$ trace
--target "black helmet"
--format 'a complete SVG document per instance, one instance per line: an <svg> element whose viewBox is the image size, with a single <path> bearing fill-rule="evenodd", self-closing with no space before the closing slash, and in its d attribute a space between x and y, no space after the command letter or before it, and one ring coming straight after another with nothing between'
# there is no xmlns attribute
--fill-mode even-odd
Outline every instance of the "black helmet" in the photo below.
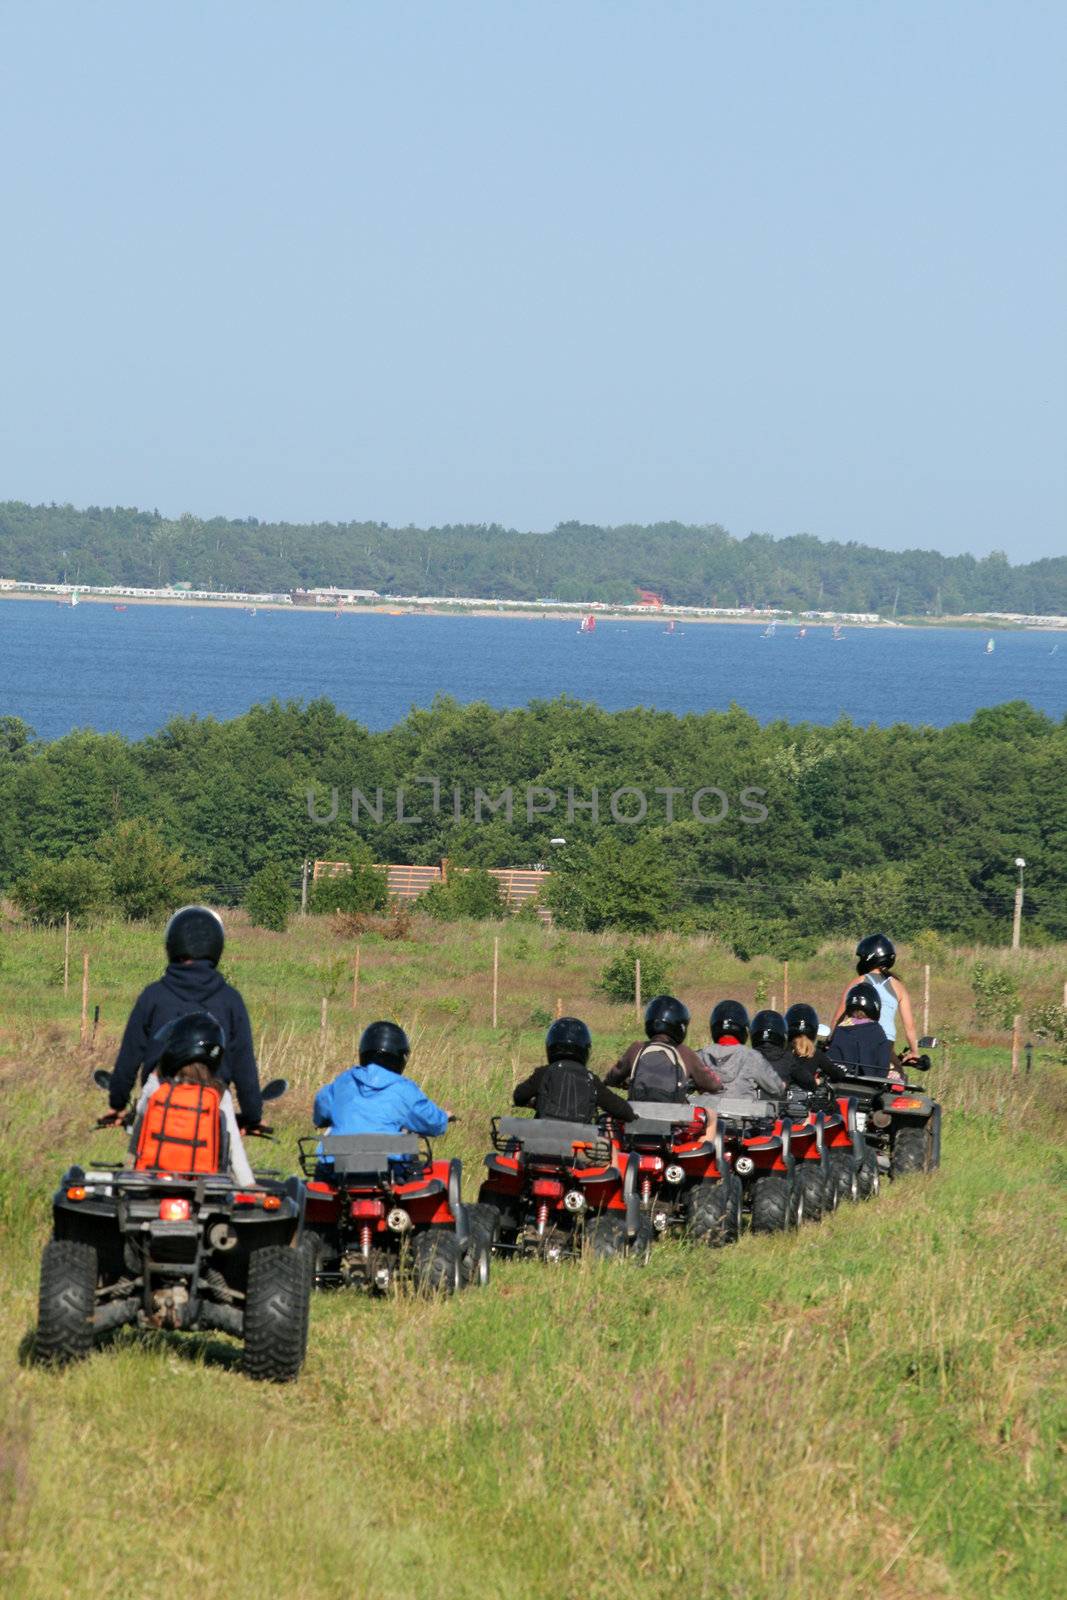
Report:
<svg viewBox="0 0 1067 1600"><path fill-rule="evenodd" d="M690 1012L683 1002L670 995L659 995L649 1001L644 1014L645 1035L650 1039L657 1034L666 1035L674 1044L681 1044L685 1040L690 1022Z"/></svg>
<svg viewBox="0 0 1067 1600"><path fill-rule="evenodd" d="M712 1041L718 1043L725 1035L735 1038L741 1043L746 1043L749 1031L749 1018L746 1008L737 1000L725 1000L718 1003L710 1015L710 1029Z"/></svg>
<svg viewBox="0 0 1067 1600"><path fill-rule="evenodd" d="M877 933L860 940L856 948L857 973L862 976L873 970L890 968L895 964L896 952L893 943L885 934Z"/></svg>
<svg viewBox="0 0 1067 1600"><path fill-rule="evenodd" d="M208 1012L201 1010L183 1015L171 1021L157 1035L155 1056L156 1070L161 1078L174 1077L183 1067L192 1063L202 1063L208 1066L217 1074L221 1065L226 1045L225 1031L217 1020Z"/></svg>
<svg viewBox="0 0 1067 1600"><path fill-rule="evenodd" d="M879 1021L881 1012L881 1000L873 985L865 982L854 985L848 992L845 1003L845 1014L851 1016L862 1013L873 1021Z"/></svg>
<svg viewBox="0 0 1067 1600"><path fill-rule="evenodd" d="M359 1060L361 1065L377 1064L400 1075L404 1072L410 1053L411 1046L406 1033L398 1024L386 1021L378 1021L370 1024L364 1029L359 1042Z"/></svg>
<svg viewBox="0 0 1067 1600"><path fill-rule="evenodd" d="M751 1024L751 1040L753 1045L758 1047L763 1044L773 1044L784 1047L787 1041L787 1033L785 1020L781 1014L774 1010L764 1009L757 1013Z"/></svg>
<svg viewBox="0 0 1067 1600"><path fill-rule="evenodd" d="M805 1003L794 1003L785 1014L785 1020L788 1038L791 1040L798 1037L805 1037L814 1041L818 1038L819 1020L816 1010L810 1005Z"/></svg>
<svg viewBox="0 0 1067 1600"><path fill-rule="evenodd" d="M555 1020L547 1030L545 1038L546 1059L550 1063L563 1059L574 1060L586 1065L592 1049L592 1037L588 1026L580 1019L573 1017L562 1017Z"/></svg>
<svg viewBox="0 0 1067 1600"><path fill-rule="evenodd" d="M169 961L176 962L188 959L203 959L216 966L224 949L224 928L221 920L216 913L204 906L192 905L181 908L172 915L165 930L165 945Z"/></svg>

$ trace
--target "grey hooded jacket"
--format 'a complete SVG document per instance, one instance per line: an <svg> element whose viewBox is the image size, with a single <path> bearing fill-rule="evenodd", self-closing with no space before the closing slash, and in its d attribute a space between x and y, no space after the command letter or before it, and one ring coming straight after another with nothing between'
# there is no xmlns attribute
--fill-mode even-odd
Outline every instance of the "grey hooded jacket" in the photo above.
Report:
<svg viewBox="0 0 1067 1600"><path fill-rule="evenodd" d="M722 1081L724 1094L740 1098L753 1097L780 1099L786 1094L786 1085L759 1052L746 1045L711 1043L698 1052L700 1059L716 1072Z"/></svg>

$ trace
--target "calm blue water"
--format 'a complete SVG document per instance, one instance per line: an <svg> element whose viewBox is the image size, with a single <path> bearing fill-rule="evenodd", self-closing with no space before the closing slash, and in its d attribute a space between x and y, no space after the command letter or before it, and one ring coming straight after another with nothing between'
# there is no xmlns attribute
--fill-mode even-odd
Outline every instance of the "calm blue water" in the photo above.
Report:
<svg viewBox="0 0 1067 1600"><path fill-rule="evenodd" d="M601 622L593 636L579 637L575 622L445 617L393 617L205 609L201 607L137 606L118 614L109 604L0 603L0 713L21 716L47 739L81 726L142 737L178 713L231 717L270 697L308 699L323 696L373 729L388 726L440 693L505 707L564 693L614 709L644 704L680 713L726 708L734 701L760 719L829 723L843 713L860 722L944 724L969 718L976 708L1021 698L1059 719L1067 710L1067 639L1044 633L1001 633L992 656L985 653L986 633L957 630L846 630L842 642L833 643L829 628L810 628L802 641L790 627L765 640L758 626L681 624L672 636L657 622Z"/></svg>

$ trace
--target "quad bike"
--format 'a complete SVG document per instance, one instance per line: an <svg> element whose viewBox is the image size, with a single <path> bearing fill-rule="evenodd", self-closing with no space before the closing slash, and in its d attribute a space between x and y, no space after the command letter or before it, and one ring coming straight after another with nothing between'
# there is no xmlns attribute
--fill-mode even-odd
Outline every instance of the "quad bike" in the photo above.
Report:
<svg viewBox="0 0 1067 1600"><path fill-rule="evenodd" d="M840 1120L836 1105L830 1114L824 1109L800 1110L795 1116L790 1108L775 1126L777 1133L788 1125L790 1150L794 1164L794 1179L801 1198L800 1217L804 1222L815 1223L837 1208L839 1193L832 1166L828 1135L832 1137Z"/></svg>
<svg viewBox="0 0 1067 1600"><path fill-rule="evenodd" d="M741 1231L742 1185L726 1161L716 1115L701 1105L631 1101L636 1120L619 1125L617 1144L623 1162L629 1154L637 1156L636 1186L642 1216L648 1216L654 1237L672 1231L683 1232L690 1240L715 1247L736 1241Z"/></svg>
<svg viewBox="0 0 1067 1600"><path fill-rule="evenodd" d="M923 1086L852 1073L835 1083L835 1091L854 1100L857 1120L867 1147L873 1152L879 1170L894 1179L914 1173L932 1171L940 1165L941 1143L941 1106L927 1095ZM931 1067L929 1055L924 1053L917 1062L907 1064L924 1073ZM918 1042L924 1052L937 1047L937 1038L925 1037Z"/></svg>
<svg viewBox="0 0 1067 1600"><path fill-rule="evenodd" d="M307 1232L317 1286L356 1286L373 1293L385 1293L400 1282L410 1280L418 1292L451 1294L459 1288L488 1283L496 1216L461 1201L462 1165L458 1159L435 1161L430 1141L420 1135L379 1133L355 1135L326 1134L300 1140L300 1160L305 1175Z"/></svg>
<svg viewBox="0 0 1067 1600"><path fill-rule="evenodd" d="M805 1189L797 1177L798 1160L795 1148L804 1149L813 1141L811 1129L797 1135L789 1119L782 1119L775 1103L755 1098L702 1094L691 1097L691 1103L717 1113L724 1160L740 1183L742 1210L747 1213L752 1233L767 1233L797 1228L804 1217Z"/></svg>
<svg viewBox="0 0 1067 1600"><path fill-rule="evenodd" d="M181 1174L102 1163L68 1168L53 1199L53 1233L42 1256L35 1359L59 1367L89 1355L96 1335L125 1325L185 1331L217 1330L244 1341L243 1369L250 1378L279 1382L296 1379L306 1354L311 1279L308 1256L302 1247L304 1196L300 1180L259 1171L254 1189L240 1189L228 1174ZM266 1085L263 1100L278 1099L287 1090L285 1079ZM93 1076L99 1088L109 1088L111 1075L101 1070Z"/></svg>
<svg viewBox="0 0 1067 1600"><path fill-rule="evenodd" d="M641 1209L638 1153L620 1153L611 1122L584 1125L562 1120L504 1116L492 1119L493 1152L485 1158L487 1173L479 1194L479 1210L495 1215L495 1248L511 1255L553 1261L581 1254L583 1247L597 1258L631 1257L644 1260L651 1245L653 1229L650 1215Z"/></svg>

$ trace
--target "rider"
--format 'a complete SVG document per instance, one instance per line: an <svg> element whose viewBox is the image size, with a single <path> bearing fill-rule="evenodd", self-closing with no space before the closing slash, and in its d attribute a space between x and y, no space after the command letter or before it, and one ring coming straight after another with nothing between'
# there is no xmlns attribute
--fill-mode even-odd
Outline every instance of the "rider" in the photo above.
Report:
<svg viewBox="0 0 1067 1600"><path fill-rule="evenodd" d="M788 1045L797 1063L815 1076L816 1088L824 1081L832 1082L842 1076L839 1066L828 1056L819 1036L820 1022L815 1008L806 1003L798 1002L788 1008L785 1017ZM796 1067L793 1071L794 1081L804 1081L796 1079Z"/></svg>
<svg viewBox="0 0 1067 1600"><path fill-rule="evenodd" d="M659 995L650 1000L644 1014L645 1040L633 1042L606 1075L605 1082L610 1085L626 1085L631 1100L684 1101L689 1090L715 1093L723 1091L722 1079L685 1042L691 1015L685 1004L673 996Z"/></svg>
<svg viewBox="0 0 1067 1600"><path fill-rule="evenodd" d="M864 981L853 985L845 997L844 1017L836 1024L827 1047L827 1053L833 1062L862 1075L888 1077L894 1060L891 1042L880 1024L881 1005L878 992L872 985Z"/></svg>
<svg viewBox="0 0 1067 1600"><path fill-rule="evenodd" d="M224 948L225 936L222 920L209 908L194 905L181 908L170 918L164 935L168 964L161 978L147 986L137 999L127 1023L111 1077L108 1122L120 1124L138 1073L144 1082L160 1057L160 1031L164 1025L193 1011L207 1011L222 1027L226 1044L222 1080L235 1088L244 1124L250 1131L261 1126L262 1099L249 1018L243 998L216 969Z"/></svg>
<svg viewBox="0 0 1067 1600"><path fill-rule="evenodd" d="M550 1118L588 1125L594 1121L598 1109L621 1122L632 1121L636 1114L627 1102L613 1092L589 1070L587 1063L592 1049L592 1038L588 1026L579 1018L563 1017L555 1020L548 1029L545 1038L546 1063L517 1085L513 1092L513 1104L519 1107L534 1107L536 1118Z"/></svg>
<svg viewBox="0 0 1067 1600"><path fill-rule="evenodd" d="M359 1041L359 1064L346 1070L316 1093L312 1118L316 1127L328 1127L336 1135L408 1132L432 1137L445 1133L452 1114L434 1103L415 1084L403 1076L411 1050L407 1035L400 1026L387 1020L368 1024Z"/></svg>
<svg viewBox="0 0 1067 1600"><path fill-rule="evenodd" d="M219 1112L228 1150L227 1163L230 1176L243 1188L254 1187L255 1178L244 1147L230 1093L220 1074L225 1054L225 1035L217 1020L206 1011L195 1011L174 1019L162 1029L157 1063L146 1080L136 1105L127 1161L132 1165L137 1153L143 1116L151 1098L166 1080L196 1084L214 1089L220 1095Z"/></svg>
<svg viewBox="0 0 1067 1600"><path fill-rule="evenodd" d="M896 961L895 947L886 934L877 933L861 939L856 948L856 974L877 992L880 1003L880 1024L891 1045L895 1045L898 1013L906 1037L906 1050L902 1058L906 1062L918 1061L918 1042L910 996L902 980L889 974ZM846 991L831 1024L835 1028L846 1013L845 999L851 990Z"/></svg>
<svg viewBox="0 0 1067 1600"><path fill-rule="evenodd" d="M711 1043L699 1052L700 1059L717 1073L726 1092L741 1098L759 1096L779 1100L786 1092L785 1082L757 1050L748 1047L749 1021L747 1010L739 1001L729 999L717 1003L710 1017Z"/></svg>

